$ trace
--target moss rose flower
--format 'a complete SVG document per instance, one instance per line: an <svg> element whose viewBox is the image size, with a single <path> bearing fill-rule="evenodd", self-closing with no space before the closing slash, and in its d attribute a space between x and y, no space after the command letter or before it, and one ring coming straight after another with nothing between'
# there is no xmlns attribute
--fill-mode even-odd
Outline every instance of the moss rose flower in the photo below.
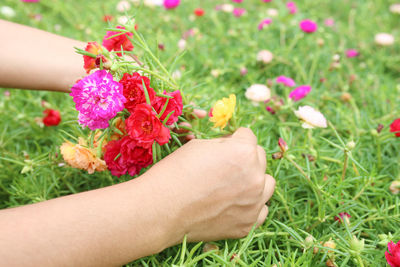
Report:
<svg viewBox="0 0 400 267"><path fill-rule="evenodd" d="M123 86L123 94L127 101L125 104L125 108L131 112L134 110L135 106L139 104L146 103L146 99L144 90L143 85L144 84L147 90L151 104L154 101L156 94L153 88L150 87L150 82L149 78L140 75L140 74L136 72L132 74L125 73L120 81Z"/></svg>
<svg viewBox="0 0 400 267"><path fill-rule="evenodd" d="M178 117L182 114L183 106L182 98L181 93L179 90L176 91L168 93L164 92L164 94L173 97L168 100L168 105L167 105L165 110L161 116L160 115L160 120L162 121L173 111L172 115L169 118L166 123L166 125L170 125L178 121ZM154 105L153 105L157 113L160 114L163 108L167 101L167 98L161 97L156 97L156 99Z"/></svg>
<svg viewBox="0 0 400 267"><path fill-rule="evenodd" d="M400 241L396 244L392 241L388 243L388 248L389 252L387 251L385 251L385 256L388 263L391 267L400 267Z"/></svg>
<svg viewBox="0 0 400 267"><path fill-rule="evenodd" d="M121 51L121 46L124 51L132 51L134 47L128 37L132 37L134 35L131 33L127 33L121 34L121 32L113 31L108 31L104 37L102 45L108 50L111 51ZM124 29L126 28L122 26L118 26L116 28L120 29ZM119 56L123 55L121 53L117 53L118 57ZM111 37L114 36L116 37Z"/></svg>
<svg viewBox="0 0 400 267"><path fill-rule="evenodd" d="M394 132L397 137L400 137L400 118L399 118L395 120L394 120L390 126L390 132Z"/></svg>

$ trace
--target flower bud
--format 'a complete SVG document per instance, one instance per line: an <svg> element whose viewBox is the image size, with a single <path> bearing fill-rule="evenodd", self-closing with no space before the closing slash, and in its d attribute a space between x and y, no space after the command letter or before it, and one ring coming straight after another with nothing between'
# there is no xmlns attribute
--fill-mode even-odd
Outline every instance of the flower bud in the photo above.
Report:
<svg viewBox="0 0 400 267"><path fill-rule="evenodd" d="M312 235L308 235L305 239L304 244L305 248L309 248L313 246L314 242L314 237Z"/></svg>
<svg viewBox="0 0 400 267"><path fill-rule="evenodd" d="M336 245L334 241L332 240L328 240L330 241L326 241L323 245L324 247L334 249L336 248ZM328 253L330 253L334 251L328 250Z"/></svg>
<svg viewBox="0 0 400 267"><path fill-rule="evenodd" d="M211 243L206 243L204 246L202 252L203 250L203 253L213 250L218 251L219 249L220 248L216 245Z"/></svg>
<svg viewBox="0 0 400 267"><path fill-rule="evenodd" d="M394 195L399 194L400 190L400 181L398 180L396 180L392 182L389 188L389 189Z"/></svg>
<svg viewBox="0 0 400 267"><path fill-rule="evenodd" d="M353 141L351 141L347 143L346 146L345 146L348 151L350 151L354 149L356 145L357 144Z"/></svg>
<svg viewBox="0 0 400 267"><path fill-rule="evenodd" d="M280 148L282 153L284 153L288 150L288 146L286 142L285 142L283 138L279 138L278 143L278 144Z"/></svg>
<svg viewBox="0 0 400 267"><path fill-rule="evenodd" d="M357 239L357 237L353 235L353 236L349 243L350 244L350 248L355 251L358 252L358 253L363 251L364 247L364 241L366 240L362 239L362 240Z"/></svg>

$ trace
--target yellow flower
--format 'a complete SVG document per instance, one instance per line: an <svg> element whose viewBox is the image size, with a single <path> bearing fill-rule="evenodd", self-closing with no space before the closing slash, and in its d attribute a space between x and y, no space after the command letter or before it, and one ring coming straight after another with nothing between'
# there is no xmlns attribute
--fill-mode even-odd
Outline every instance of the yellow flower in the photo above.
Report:
<svg viewBox="0 0 400 267"><path fill-rule="evenodd" d="M68 141L62 144L60 148L61 153L66 163L70 165L71 167L80 169L87 170L90 175L96 171L103 171L107 169L105 161L97 157L95 151L92 150L83 146L83 139L80 139L79 142L81 144L74 144Z"/></svg>
<svg viewBox="0 0 400 267"><path fill-rule="evenodd" d="M210 121L214 123L214 127L220 127L221 129L225 128L228 122L231 118L234 112L236 104L236 97L234 94L230 94L229 98L223 98L223 99L216 102L212 109L212 117L210 117Z"/></svg>

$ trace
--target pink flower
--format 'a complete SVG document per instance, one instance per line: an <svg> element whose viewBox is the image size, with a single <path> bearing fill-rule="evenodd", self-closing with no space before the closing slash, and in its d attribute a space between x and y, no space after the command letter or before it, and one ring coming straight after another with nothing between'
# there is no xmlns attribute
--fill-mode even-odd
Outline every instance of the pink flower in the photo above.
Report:
<svg viewBox="0 0 400 267"><path fill-rule="evenodd" d="M297 12L297 7L295 3L296 2L288 2L286 5L287 9L288 9L290 14L296 14Z"/></svg>
<svg viewBox="0 0 400 267"><path fill-rule="evenodd" d="M242 8L234 8L233 13L234 16L237 17L241 17L246 11L246 9Z"/></svg>
<svg viewBox="0 0 400 267"><path fill-rule="evenodd" d="M400 267L400 241L396 244L392 241L388 243L388 248L389 252L387 251L385 251L385 256L388 264L392 267Z"/></svg>
<svg viewBox="0 0 400 267"><path fill-rule="evenodd" d="M262 2L267 3L272 2L272 0L262 0Z"/></svg>
<svg viewBox="0 0 400 267"><path fill-rule="evenodd" d="M292 87L296 85L295 81L292 79L288 77L284 76L280 76L276 78L276 83L281 83L286 86L288 87Z"/></svg>
<svg viewBox="0 0 400 267"><path fill-rule="evenodd" d="M21 0L22 2L35 3L39 2L41 0Z"/></svg>
<svg viewBox="0 0 400 267"><path fill-rule="evenodd" d="M116 116L116 114L124 109L124 103L127 101L123 95L123 86L119 83L113 80L113 76L105 70L99 70L79 81L71 88L71 95L76 105L76 109L79 111L78 120L81 125L88 126L91 130L108 128L109 124L108 121Z"/></svg>
<svg viewBox="0 0 400 267"><path fill-rule="evenodd" d="M242 0L232 0L232 2L238 3L242 3L244 1Z"/></svg>
<svg viewBox="0 0 400 267"><path fill-rule="evenodd" d="M325 20L324 23L327 27L333 27L335 25L335 21L333 19L329 18Z"/></svg>
<svg viewBox="0 0 400 267"><path fill-rule="evenodd" d="M272 114L273 115L276 113L274 109L270 106L266 106L266 110Z"/></svg>
<svg viewBox="0 0 400 267"><path fill-rule="evenodd" d="M258 30L262 30L264 27L265 26L266 26L272 23L272 19L268 18L267 18L263 20L259 23L258 28Z"/></svg>
<svg viewBox="0 0 400 267"><path fill-rule="evenodd" d="M346 51L346 56L349 58L357 57L359 54L359 52L355 49L350 49Z"/></svg>
<svg viewBox="0 0 400 267"><path fill-rule="evenodd" d="M164 4L163 2L165 8L168 9L173 9L179 6L180 2L180 0L164 0Z"/></svg>
<svg viewBox="0 0 400 267"><path fill-rule="evenodd" d="M315 32L318 28L318 25L314 21L307 19L303 20L302 20L299 25L302 31L306 33L311 33Z"/></svg>
<svg viewBox="0 0 400 267"><path fill-rule="evenodd" d="M293 99L293 101L298 101L300 100L309 94L311 90L311 86L306 85L302 85L296 88L289 94L289 98Z"/></svg>

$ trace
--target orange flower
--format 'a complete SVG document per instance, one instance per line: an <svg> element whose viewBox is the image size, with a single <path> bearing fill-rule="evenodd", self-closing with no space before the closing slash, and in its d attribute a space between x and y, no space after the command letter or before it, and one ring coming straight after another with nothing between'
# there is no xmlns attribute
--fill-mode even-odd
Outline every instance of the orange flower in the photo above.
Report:
<svg viewBox="0 0 400 267"><path fill-rule="evenodd" d="M64 142L60 147L61 153L66 163L70 165L71 167L80 169L87 170L90 175L96 171L103 171L107 169L105 161L97 157L95 151L86 147L82 146L85 141L81 138L79 138L79 144L74 144L68 141Z"/></svg>

